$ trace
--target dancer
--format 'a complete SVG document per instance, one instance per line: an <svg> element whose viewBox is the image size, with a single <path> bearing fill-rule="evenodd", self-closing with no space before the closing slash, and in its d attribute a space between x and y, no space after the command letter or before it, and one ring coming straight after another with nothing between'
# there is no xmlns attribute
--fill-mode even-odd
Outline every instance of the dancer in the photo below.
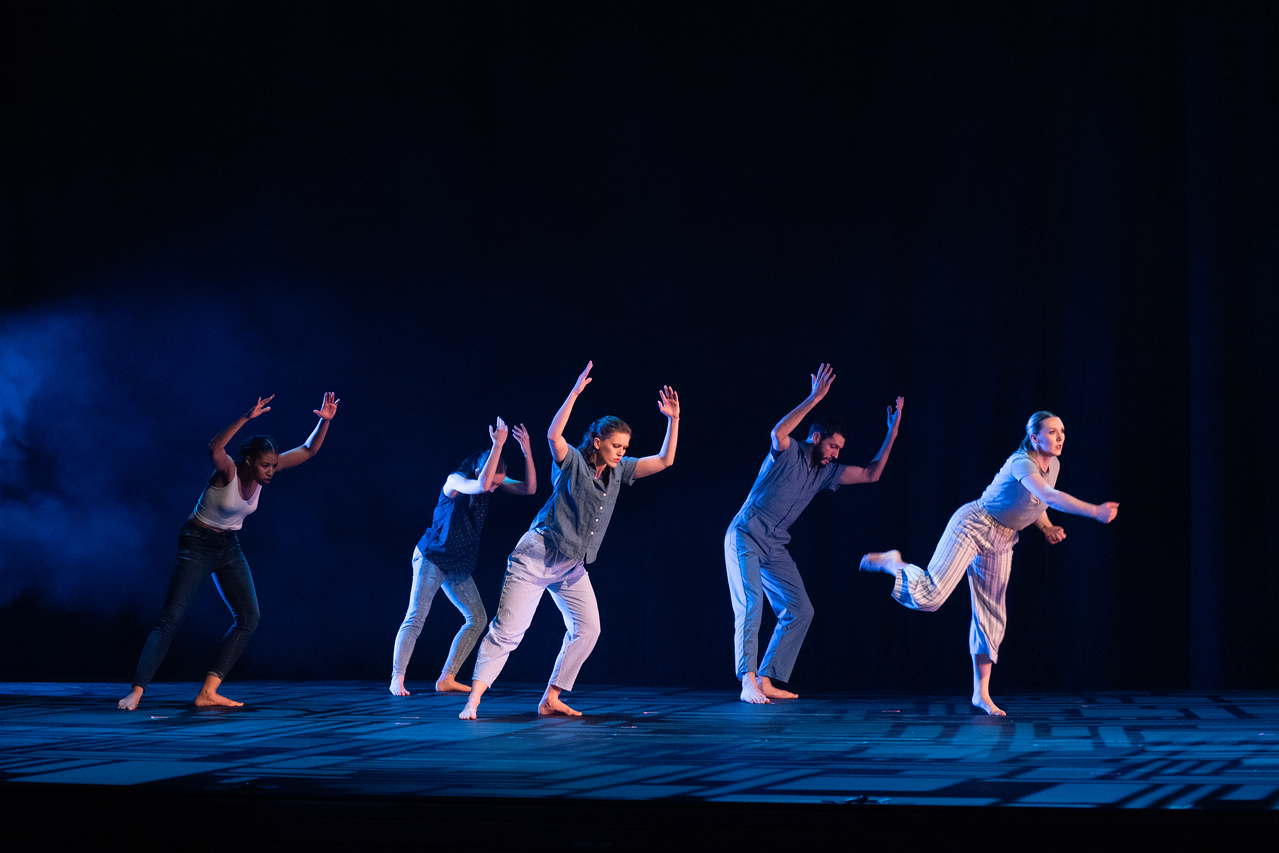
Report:
<svg viewBox="0 0 1279 853"><path fill-rule="evenodd" d="M552 673L538 707L539 715L581 715L559 698L562 691L572 691L579 670L594 646L600 631L597 603L585 566L594 561L612 515L620 487L672 466L677 444L680 409L677 393L667 385L659 390L658 409L668 419L665 437L659 455L637 458L625 456L631 437L630 427L617 417L603 417L591 424L579 449L569 445L562 435L578 395L593 381L589 376L594 362L589 362L548 428L547 436L556 465L552 470L552 494L510 556L498 609L478 652L470 696L459 718L475 720L482 695L500 673L511 651L519 645L544 591L549 591L565 622L566 633Z"/></svg>
<svg viewBox="0 0 1279 853"><path fill-rule="evenodd" d="M887 412L888 433L877 455L865 468L834 463L845 443L846 429L833 419L817 420L811 425L807 441L792 441L791 434L810 411L824 398L836 376L829 365L823 363L811 378L810 396L775 425L771 434L771 448L745 502L729 526L724 542L726 566L735 620L736 674L741 683L741 701L753 704L766 704L776 698L797 698L797 694L774 686L772 678L787 682L814 612L797 567L785 546L790 540L788 529L819 490L878 481L898 432L904 401L900 396ZM757 667L763 596L767 597L778 619L761 666Z"/></svg>
<svg viewBox="0 0 1279 853"><path fill-rule="evenodd" d="M232 460L224 449L233 436L249 421L269 411L273 395L259 399L251 409L212 438L208 448L215 469L192 514L183 525L164 607L142 650L131 692L117 703L121 710L134 710L160 664L204 577L212 573L216 587L233 615L233 625L223 637L219 651L193 703L199 707L244 705L219 695L218 688L242 652L260 620L253 580L236 535L246 517L256 510L262 486L269 484L277 471L298 466L318 453L340 402L332 392L325 393L321 409L313 411L321 419L304 444L281 454L271 436L255 435L241 445L238 460Z"/></svg>
<svg viewBox="0 0 1279 853"><path fill-rule="evenodd" d="M452 641L449 656L434 687L437 692L470 692L471 687L456 681L455 675L481 635L488 618L472 576L476 566L480 537L491 493L499 489L512 494L529 495L536 493L536 477L527 430L521 423L512 430L526 461L524 482L506 476L501 453L509 428L500 417L489 431L492 448L472 454L446 479L434 512L433 522L414 549L412 561L413 581L408 609L395 641L390 692L398 697L411 695L404 685L405 672L435 594L441 588L464 617L464 623Z"/></svg>
<svg viewBox="0 0 1279 853"><path fill-rule="evenodd" d="M1089 504L1055 488L1066 430L1061 419L1049 411L1039 411L1030 417L1021 446L1009 457L978 500L961 506L952 516L926 570L902 561L899 550L865 554L860 565L861 570L883 572L894 576L893 597L908 608L932 612L942 605L966 571L969 581L972 611L969 642L973 665L972 704L992 716L1005 716L1005 712L995 705L989 693L990 673L1006 628L1005 595L1011 568L1011 549L1018 540L1018 532L1032 523L1041 530L1050 545L1066 539L1065 531L1049 519L1046 507L1108 523L1116 517L1119 503Z"/></svg>

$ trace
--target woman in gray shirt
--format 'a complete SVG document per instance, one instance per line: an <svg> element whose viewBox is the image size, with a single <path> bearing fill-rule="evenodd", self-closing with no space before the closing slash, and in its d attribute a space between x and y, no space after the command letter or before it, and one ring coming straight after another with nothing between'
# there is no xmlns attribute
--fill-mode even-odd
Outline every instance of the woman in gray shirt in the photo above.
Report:
<svg viewBox="0 0 1279 853"><path fill-rule="evenodd" d="M1066 533L1048 518L1046 507L1108 523L1117 515L1118 503L1089 504L1056 489L1065 430L1061 419L1049 411L1039 411L1029 418L1021 447L1009 457L980 498L959 508L951 518L926 570L902 561L898 550L865 554L859 568L894 575L893 597L908 608L926 611L938 610L966 572L969 579L973 615L968 639L973 662L972 704L991 715L1002 716L1006 713L994 704L989 693L990 672L1006 628L1005 595L1011 567L1011 549L1018 539L1018 531L1034 523L1052 545L1064 540Z"/></svg>
<svg viewBox="0 0 1279 853"><path fill-rule="evenodd" d="M572 691L578 671L593 648L600 631L598 609L586 565L593 562L607 528L621 486L663 470L674 463L680 413L678 395L668 385L659 390L658 410L668 419L665 438L659 454L640 458L625 456L631 437L630 427L616 417L603 417L591 424L579 449L569 445L562 435L577 398L592 380L589 376L593 363L589 362L548 428L547 436L554 461L551 496L509 558L497 614L480 645L468 700L459 718L476 719L480 699L502 669L509 654L520 644L544 591L550 593L567 624L563 644L537 712L542 715L581 715L560 699L561 691Z"/></svg>

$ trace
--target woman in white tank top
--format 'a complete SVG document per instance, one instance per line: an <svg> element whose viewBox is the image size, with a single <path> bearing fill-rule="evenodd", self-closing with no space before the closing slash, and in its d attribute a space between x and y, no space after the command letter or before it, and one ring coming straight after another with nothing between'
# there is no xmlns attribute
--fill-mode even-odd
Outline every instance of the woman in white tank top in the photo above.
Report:
<svg viewBox="0 0 1279 853"><path fill-rule="evenodd" d="M317 454L340 401L328 391L320 409L313 411L321 420L303 445L281 454L272 438L265 435L253 436L240 447L239 458L233 461L224 448L244 424L268 411L274 395L259 399L251 409L216 435L207 447L215 468L195 508L183 526L164 607L143 648L131 692L117 703L121 710L133 710L164 657L174 635L205 576L212 574L220 594L232 613L233 623L226 635L194 703L200 707L243 705L219 695L218 689L258 625L259 615L253 580L236 535L246 517L256 509L262 486L268 484L278 470L295 467Z"/></svg>
<svg viewBox="0 0 1279 853"><path fill-rule="evenodd" d="M892 596L908 608L930 612L939 608L966 572L969 579L973 615L970 625L969 642L973 665L972 704L992 716L1006 715L991 699L989 685L992 663L996 661L1006 625L1005 594L1011 567L1011 550L1018 538L1017 532L1033 523L1052 545L1066 538L1065 530L1048 519L1047 507L1109 523L1117 514L1118 503L1089 504L1055 488L1065 430L1061 419L1050 412L1040 411L1030 417L1021 447L1010 456L979 500L963 505L951 518L926 570L902 561L899 551L865 554L859 567L864 571L881 571L896 577Z"/></svg>

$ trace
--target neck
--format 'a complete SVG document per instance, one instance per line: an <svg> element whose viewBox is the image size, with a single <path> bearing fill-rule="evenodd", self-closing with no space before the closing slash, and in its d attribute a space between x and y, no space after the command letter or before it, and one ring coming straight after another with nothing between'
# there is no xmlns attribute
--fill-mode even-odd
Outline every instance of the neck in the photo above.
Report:
<svg viewBox="0 0 1279 853"><path fill-rule="evenodd" d="M1051 454L1036 450L1034 454L1037 464L1041 471L1046 471L1049 469L1051 460L1053 458Z"/></svg>

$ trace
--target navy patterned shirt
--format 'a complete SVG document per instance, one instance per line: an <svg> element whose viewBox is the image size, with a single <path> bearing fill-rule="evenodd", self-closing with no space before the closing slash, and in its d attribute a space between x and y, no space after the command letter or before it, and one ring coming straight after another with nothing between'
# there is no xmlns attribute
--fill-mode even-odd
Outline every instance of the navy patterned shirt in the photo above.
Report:
<svg viewBox="0 0 1279 853"><path fill-rule="evenodd" d="M638 458L624 456L614 469L605 468L601 477L596 478L594 467L588 464L579 450L570 445L564 459L552 469L552 493L530 528L542 534L546 544L567 557L589 564L594 561L613 512L620 486L633 484Z"/></svg>
<svg viewBox="0 0 1279 853"><path fill-rule="evenodd" d="M418 550L445 574L470 575L475 570L481 532L491 494L487 492L471 495L460 493L454 498L449 498L446 491L442 489L433 517L432 525L418 542Z"/></svg>

